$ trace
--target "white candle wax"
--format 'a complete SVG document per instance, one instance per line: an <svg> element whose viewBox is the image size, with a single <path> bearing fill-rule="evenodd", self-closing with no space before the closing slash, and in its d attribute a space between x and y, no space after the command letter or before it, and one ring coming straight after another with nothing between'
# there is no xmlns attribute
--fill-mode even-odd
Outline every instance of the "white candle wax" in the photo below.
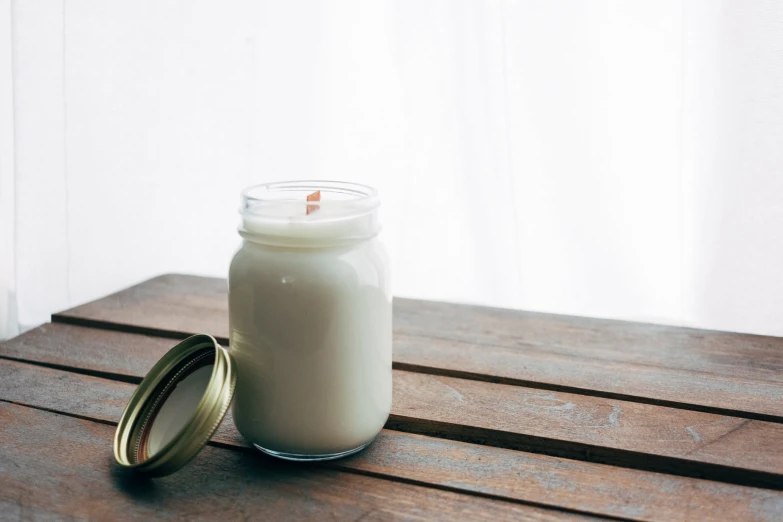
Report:
<svg viewBox="0 0 783 522"><path fill-rule="evenodd" d="M314 246L325 244L332 244L336 241L343 243L347 240L352 241L358 238L374 236L380 231L375 209L352 208L350 204L326 200L320 203L308 203L304 201L276 201L257 206L243 215L240 231L250 235L264 235L267 242L289 245ZM316 207L311 213L307 215L307 206Z"/></svg>

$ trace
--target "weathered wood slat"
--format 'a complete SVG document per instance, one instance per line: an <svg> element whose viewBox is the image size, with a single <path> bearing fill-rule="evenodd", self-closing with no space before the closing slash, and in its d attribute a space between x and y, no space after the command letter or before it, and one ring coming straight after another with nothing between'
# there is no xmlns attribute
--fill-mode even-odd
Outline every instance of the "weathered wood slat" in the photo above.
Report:
<svg viewBox="0 0 783 522"><path fill-rule="evenodd" d="M228 338L227 281L222 279L171 274L154 278L98 300L52 315L53 321L80 323L106 328L114 328L163 336L184 337L195 331L211 334L225 344Z"/></svg>
<svg viewBox="0 0 783 522"><path fill-rule="evenodd" d="M534 347L507 347L466 343L461 341L434 339L397 333L394 340L394 358L395 368L427 373L576 393L708 412L783 423L783 382L726 376L718 374L658 367L640 363L594 359L588 355L581 357L553 353Z"/></svg>
<svg viewBox="0 0 783 522"><path fill-rule="evenodd" d="M783 382L783 355L779 352L783 346L783 338L696 329L654 324L529 312L468 305L411 300L402 300L394 318L403 326L405 334L490 346L542 350L548 353L575 357L579 359L634 363L666 369L686 370L717 375Z"/></svg>
<svg viewBox="0 0 783 522"><path fill-rule="evenodd" d="M395 368L617 398L783 423L783 338L777 338L616 321L583 318L403 299L395 299L395 333L394 356ZM99 300L54 315L52 320L181 338L193 332L210 332L225 342L228 336L226 284L222 279L167 274Z"/></svg>
<svg viewBox="0 0 783 522"><path fill-rule="evenodd" d="M730 482L783 488L783 425L779 424L610 399L548 391L394 370L394 401L389 428L580 459L715 479ZM168 339L66 325L50 324L0 345L0 355L99 373L106 371L138 380L173 343Z"/></svg>
<svg viewBox="0 0 783 522"><path fill-rule="evenodd" d="M770 515L783 516L783 492L745 487L582 462L385 430L367 451L351 458L329 463L333 468L408 481L448 489L564 508L572 510L638 520L687 520L688 513L696 509L702 519L769 520ZM17 362L0 361L0 399L108 423L116 422L134 386L129 384ZM237 432L229 417L212 440L221 445L253 451ZM102 450L108 456L109 444Z"/></svg>
<svg viewBox="0 0 783 522"><path fill-rule="evenodd" d="M174 475L155 481L146 480L121 472L112 463L109 450L114 427L16 405L0 402L0 518L20 520L62 518L101 520L199 519L254 518L266 520L408 520L420 518L438 520L571 520L588 518L576 514L470 496L328 469L280 463L252 454L207 447L193 463Z"/></svg>

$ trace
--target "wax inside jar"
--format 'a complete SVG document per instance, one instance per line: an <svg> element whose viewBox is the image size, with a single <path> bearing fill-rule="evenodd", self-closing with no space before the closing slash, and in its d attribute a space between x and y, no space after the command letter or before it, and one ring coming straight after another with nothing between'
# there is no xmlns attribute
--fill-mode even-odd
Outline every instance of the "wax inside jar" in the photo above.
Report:
<svg viewBox="0 0 783 522"><path fill-rule="evenodd" d="M336 454L369 443L385 424L391 404L391 297L388 293L388 277L383 251L371 240L358 247L339 249L298 250L272 249L259 245L246 245L233 261L230 281L231 349L238 366L238 377L234 403L234 419L240 432L252 442L263 448L294 454Z"/></svg>

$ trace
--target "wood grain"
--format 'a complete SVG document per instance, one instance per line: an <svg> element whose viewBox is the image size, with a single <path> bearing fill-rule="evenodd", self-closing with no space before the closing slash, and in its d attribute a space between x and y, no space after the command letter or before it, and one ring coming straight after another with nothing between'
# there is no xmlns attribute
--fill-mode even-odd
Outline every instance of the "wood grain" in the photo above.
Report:
<svg viewBox="0 0 783 522"><path fill-rule="evenodd" d="M586 354L580 357L555 353L532 346L502 347L400 334L394 336L394 367L411 371L517 385L653 404L775 422L783 422L783 382L774 382L768 374L763 380L750 377L729 376L685 369L663 368L643 363L595 359Z"/></svg>
<svg viewBox="0 0 783 522"><path fill-rule="evenodd" d="M394 404L388 428L592 461L725 481L783 488L783 425L773 423L651 405L460 379L397 371L394 380Z"/></svg>
<svg viewBox="0 0 783 522"><path fill-rule="evenodd" d="M399 430L553 455L743 484L783 488L783 425L779 424L631 402L395 370L392 416L387 427ZM174 344L169 339L51 323L1 345L0 355L98 374L121 375L138 382L154 362Z"/></svg>
<svg viewBox="0 0 783 522"><path fill-rule="evenodd" d="M21 520L61 518L100 520L199 519L320 520L512 520L527 519L544 521L586 519L580 515L465 495L328 469L280 463L258 455L207 447L192 464L172 476L153 481L126 474L113 466L110 449L113 427L11 404L0 403L0 518Z"/></svg>
<svg viewBox="0 0 783 522"><path fill-rule="evenodd" d="M570 510L638 520L687 520L690 512L698 512L703 519L731 518L736 520L765 521L772 515L783 517L783 492L759 489L608 466L385 430L368 450L350 458L330 463L332 468L473 494L477 494L546 506L559 506ZM0 361L0 400L64 413L109 424L115 423L134 388L131 384L10 361ZM228 417L212 441L217 445L254 452L238 433Z"/></svg>
<svg viewBox="0 0 783 522"><path fill-rule="evenodd" d="M395 298L394 307L394 365L400 369L615 398L783 423L783 339L777 338L656 325L574 317ZM228 334L226 280L179 275L166 275L53 316L55 321L155 334L170 337L183 337L194 332L209 332L226 342Z"/></svg>
<svg viewBox="0 0 783 522"><path fill-rule="evenodd" d="M169 274L154 278L103 298L53 315L53 321L68 322L106 328L111 328L177 338L186 337L192 332L209 333L225 344L228 340L227 282L221 279L173 274Z"/></svg>

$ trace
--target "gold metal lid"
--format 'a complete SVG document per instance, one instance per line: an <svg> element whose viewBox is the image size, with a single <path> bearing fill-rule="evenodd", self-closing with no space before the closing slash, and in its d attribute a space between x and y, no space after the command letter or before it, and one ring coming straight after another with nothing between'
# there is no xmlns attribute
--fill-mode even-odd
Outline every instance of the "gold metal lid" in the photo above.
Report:
<svg viewBox="0 0 783 522"><path fill-rule="evenodd" d="M163 476L177 471L195 456L209 440L221 422L231 402L236 382L235 364L228 351L209 335L199 334L186 339L174 347L159 360L136 389L123 413L116 431L113 448L115 459L120 466L154 476Z"/></svg>

